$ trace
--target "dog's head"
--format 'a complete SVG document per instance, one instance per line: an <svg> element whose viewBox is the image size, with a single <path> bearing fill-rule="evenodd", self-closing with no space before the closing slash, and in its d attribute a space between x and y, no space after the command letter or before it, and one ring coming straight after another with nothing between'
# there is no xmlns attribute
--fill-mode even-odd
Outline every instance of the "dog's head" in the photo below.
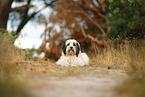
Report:
<svg viewBox="0 0 145 97"><path fill-rule="evenodd" d="M78 58L79 53L81 52L80 45L77 41L73 39L70 39L66 41L62 44L62 48L64 55L76 55Z"/></svg>

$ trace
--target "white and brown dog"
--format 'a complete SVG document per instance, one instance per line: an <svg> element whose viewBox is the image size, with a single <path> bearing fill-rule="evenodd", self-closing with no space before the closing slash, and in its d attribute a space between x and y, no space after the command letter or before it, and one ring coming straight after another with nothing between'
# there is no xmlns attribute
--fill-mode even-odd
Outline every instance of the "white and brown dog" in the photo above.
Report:
<svg viewBox="0 0 145 97"><path fill-rule="evenodd" d="M80 45L77 41L73 39L70 39L68 40L62 44L62 51L63 49L62 55L58 61L56 63L57 65L66 66L80 66L89 65L89 58L86 53L81 53L81 50Z"/></svg>

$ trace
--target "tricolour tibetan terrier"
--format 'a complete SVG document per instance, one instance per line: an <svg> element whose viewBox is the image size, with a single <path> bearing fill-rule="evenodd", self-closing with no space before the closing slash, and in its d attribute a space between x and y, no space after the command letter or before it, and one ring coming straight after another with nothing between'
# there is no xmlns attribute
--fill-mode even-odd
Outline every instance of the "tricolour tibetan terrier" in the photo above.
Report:
<svg viewBox="0 0 145 97"><path fill-rule="evenodd" d="M86 53L81 53L81 50L80 45L77 41L73 39L70 39L68 40L62 44L62 51L63 49L62 55L58 61L56 63L57 65L66 66L80 66L89 65L89 59Z"/></svg>

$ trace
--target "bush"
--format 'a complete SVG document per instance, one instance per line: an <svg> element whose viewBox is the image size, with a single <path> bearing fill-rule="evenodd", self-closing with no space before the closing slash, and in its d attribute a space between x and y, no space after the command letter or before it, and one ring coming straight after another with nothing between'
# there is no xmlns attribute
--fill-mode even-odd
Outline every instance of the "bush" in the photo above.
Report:
<svg viewBox="0 0 145 97"><path fill-rule="evenodd" d="M106 38L112 39L115 44L119 42L120 43L121 43L125 40L143 39L145 35L144 28L144 22L145 18L144 9L144 0L108 0L106 4L107 5L106 8L107 12L109 12L108 17L110 21L111 30L108 34L107 32Z"/></svg>

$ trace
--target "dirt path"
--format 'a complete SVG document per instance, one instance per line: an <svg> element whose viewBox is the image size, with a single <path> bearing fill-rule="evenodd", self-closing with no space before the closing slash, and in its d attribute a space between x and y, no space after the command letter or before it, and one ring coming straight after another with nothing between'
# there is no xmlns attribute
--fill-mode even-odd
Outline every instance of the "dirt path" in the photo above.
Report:
<svg viewBox="0 0 145 97"><path fill-rule="evenodd" d="M73 76L61 77L51 77L46 75L48 74L32 74L34 75L30 77L32 78L28 78L28 79L30 83L30 88L33 94L37 96L34 97L116 97L114 92L113 87L120 82L125 75L126 74L119 70L112 70L102 69L98 69L96 73L86 74L77 75ZM105 70L105 72L102 72L102 70ZM33 78L33 83L32 81Z"/></svg>

